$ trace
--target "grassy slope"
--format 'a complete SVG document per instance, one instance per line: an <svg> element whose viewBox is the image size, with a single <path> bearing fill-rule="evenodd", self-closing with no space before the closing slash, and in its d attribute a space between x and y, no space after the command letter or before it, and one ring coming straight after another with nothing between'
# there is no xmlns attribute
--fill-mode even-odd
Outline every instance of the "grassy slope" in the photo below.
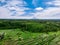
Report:
<svg viewBox="0 0 60 45"><path fill-rule="evenodd" d="M0 42L1 45L4 43L4 40L8 40L9 36L10 37L14 40L16 40L20 37L24 39L24 40L28 40L28 39L37 37L40 33L33 33L25 31L24 32L19 29L8 29L4 30L0 30L0 34L4 32L5 34L5 36L3 40L1 41Z"/></svg>
<svg viewBox="0 0 60 45"><path fill-rule="evenodd" d="M3 40L1 41L0 42L1 45L5 45L3 44L5 40L6 40L10 37L14 40L18 39L20 37L24 39L26 42L28 39L32 39L38 37L40 35L44 36L49 35L47 36L51 35L56 34L56 35L60 35L60 31L54 32L42 33L35 33L24 31L24 32L19 29L10 29L6 30L0 30L0 34L3 32L5 32L5 36ZM57 39L60 38L60 36L57 36L59 37L56 39L54 39L55 41L58 40L59 42L59 39ZM29 43L25 44L28 45L28 44ZM53 42L54 44L54 40ZM6 45L8 45L7 43ZM33 45L35 45L34 43ZM35 39L35 41L36 41L36 40ZM9 41L9 43L10 43L10 42ZM11 45L12 45L12 44L11 43ZM19 43L19 45L20 45L20 44ZM51 43L51 45L52 45L52 44Z"/></svg>
<svg viewBox="0 0 60 45"><path fill-rule="evenodd" d="M59 30L60 30L60 21L57 22L52 21L50 22L50 21L47 21L47 22L43 21L41 22L41 21L36 21L34 22L34 21L25 21L25 22L24 21L16 21L14 22L14 21L0 21L0 34L3 33L3 32L6 33L4 35L5 35L3 40L0 40L0 45L22 45L20 43L23 43L23 45L37 45L37 44L34 43L38 43L38 45L58 45L59 44L60 45L60 31ZM7 25L4 28L6 28L6 29L1 29L1 27L3 27L3 25ZM27 25L28 28L28 30L25 30L26 26L25 25ZM18 26L18 29L14 27L15 26L17 27ZM22 31L23 28L22 27L24 27L24 31ZM13 25L14 29L12 28L12 25ZM25 42L27 42L26 44L24 44ZM48 42L52 44L48 44ZM43 33L41 31L44 31ZM10 28L8 27L11 26ZM11 30L10 28L12 28ZM51 32L49 32L51 30ZM30 32L28 32L29 30ZM55 35L57 35L56 37ZM30 40L32 40L31 42ZM56 44L58 42L58 44ZM52 40L51 40L52 37ZM21 26L21 28L20 27ZM40 30L38 31L38 30ZM57 30L55 31L55 30ZM34 31L36 31L34 32ZM56 34L54 35L54 34ZM51 35L53 35L51 36ZM39 36L41 36L39 37ZM45 37L47 37L45 38ZM53 38L53 37L55 37ZM11 24L10 24L11 23ZM14 24L14 25L13 24ZM17 25L16 25L17 24ZM20 24L20 25L19 24ZM21 25L22 24L22 25ZM19 25L19 26L18 25ZM25 26L25 27L24 26ZM8 28L9 28L9 29ZM22 29L21 28L22 28ZM39 32L40 31L40 32ZM46 32L45 31L46 31ZM50 40L49 39L50 39ZM49 41L48 40L49 40ZM21 42L22 41L22 42ZM42 42L41 41L42 41Z"/></svg>

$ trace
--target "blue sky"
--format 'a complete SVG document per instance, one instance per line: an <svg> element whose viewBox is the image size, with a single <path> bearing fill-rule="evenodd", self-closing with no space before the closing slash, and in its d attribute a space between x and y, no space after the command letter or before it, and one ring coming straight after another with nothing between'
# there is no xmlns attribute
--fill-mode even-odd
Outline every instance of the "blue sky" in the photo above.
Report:
<svg viewBox="0 0 60 45"><path fill-rule="evenodd" d="M0 0L0 19L60 19L60 0Z"/></svg>

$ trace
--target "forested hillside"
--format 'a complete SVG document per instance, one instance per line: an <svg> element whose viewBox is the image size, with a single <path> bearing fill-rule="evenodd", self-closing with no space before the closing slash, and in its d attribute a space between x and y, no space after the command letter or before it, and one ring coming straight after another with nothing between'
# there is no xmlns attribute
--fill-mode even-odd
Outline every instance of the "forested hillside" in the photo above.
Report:
<svg viewBox="0 0 60 45"><path fill-rule="evenodd" d="M0 45L60 45L60 21L58 20L0 20Z"/></svg>
<svg viewBox="0 0 60 45"><path fill-rule="evenodd" d="M50 20L51 21L47 20L43 21L45 20L4 20L2 21L1 19L0 24L0 29L18 29L16 28L20 29L33 32L44 32L48 31L46 32L50 31L48 32L52 31L56 31L60 30L60 21L56 21Z"/></svg>

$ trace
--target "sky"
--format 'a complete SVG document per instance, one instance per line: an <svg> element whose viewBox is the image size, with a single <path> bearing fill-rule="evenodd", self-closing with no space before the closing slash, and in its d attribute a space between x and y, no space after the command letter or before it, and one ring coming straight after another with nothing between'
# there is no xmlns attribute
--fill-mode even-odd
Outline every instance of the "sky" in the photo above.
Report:
<svg viewBox="0 0 60 45"><path fill-rule="evenodd" d="M60 0L0 0L0 19L60 19Z"/></svg>

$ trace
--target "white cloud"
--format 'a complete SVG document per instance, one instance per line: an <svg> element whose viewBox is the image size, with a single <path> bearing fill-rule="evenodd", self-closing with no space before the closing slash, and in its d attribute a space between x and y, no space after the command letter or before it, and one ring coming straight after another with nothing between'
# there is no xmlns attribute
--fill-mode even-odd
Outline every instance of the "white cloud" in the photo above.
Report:
<svg viewBox="0 0 60 45"><path fill-rule="evenodd" d="M57 18L55 19L59 18L60 20L60 6L59 8L55 7L51 7L49 8L48 8L42 11L36 12L34 13L34 17L38 19L54 19Z"/></svg>
<svg viewBox="0 0 60 45"><path fill-rule="evenodd" d="M26 2L25 5L24 5L22 0L20 1L21 0L17 1L19 0L14 0L7 2L7 4L2 7L0 7L0 18L16 18L25 19L23 18L28 19L33 17L27 16L19 16L25 14L26 13L25 10L31 10L28 8L22 7L26 5ZM4 1L6 0L1 0ZM20 5L18 6L15 5ZM19 8L19 6L20 6L20 7ZM15 11L12 11L13 10ZM13 15L15 16L12 16Z"/></svg>
<svg viewBox="0 0 60 45"><path fill-rule="evenodd" d="M42 7L38 7L34 9L38 11L40 11L44 9Z"/></svg>
<svg viewBox="0 0 60 45"><path fill-rule="evenodd" d="M10 11L6 8L2 7L0 7L0 18L3 19L32 19L34 17L32 16L18 16L17 14L21 14L22 12L19 13L18 11L16 15L17 16L11 16L11 15Z"/></svg>
<svg viewBox="0 0 60 45"><path fill-rule="evenodd" d="M53 0L55 1L48 2L45 4L52 5L59 6L60 8L60 0Z"/></svg>
<svg viewBox="0 0 60 45"><path fill-rule="evenodd" d="M50 2L46 2L46 4L48 4L48 5L55 5L56 7L48 7L49 8L43 9L42 7L38 7L34 9L34 12L30 12L30 13L32 16L20 16L26 13L28 13L28 12L25 12L25 10L30 10L30 8L26 8L22 6L26 6L26 2L24 2L24 5L22 0L21 1L20 0L18 1L18 0L12 0L12 1L7 2L7 4L2 7L0 7L0 18L7 18L7 19L10 19L11 18L11 19L33 19L33 18L36 18L36 19L60 19L60 0L55 0ZM33 3L36 6L37 6L36 3L38 3L36 2L37 0L33 0ZM4 2L4 0L2 0L2 2ZM19 6L16 6L16 5L19 5ZM13 12L12 10L14 10ZM11 16L14 15L14 16ZM1 1L1 0L0 0ZM35 2L34 1L35 1ZM36 2L36 3L35 2ZM58 6L59 6L59 7ZM29 15L29 14L28 14Z"/></svg>
<svg viewBox="0 0 60 45"><path fill-rule="evenodd" d="M2 17L6 18L4 17L10 16L10 11L6 9L8 8L6 8L0 7L0 19Z"/></svg>
<svg viewBox="0 0 60 45"><path fill-rule="evenodd" d="M34 10L39 10L37 11L34 13L33 12L34 18L39 19L60 19L60 0L53 0L55 1L46 2L47 7L48 6L51 5L55 5L57 7L49 7L45 9L44 9L40 7L39 7ZM35 2L37 1L37 0L32 3L37 4ZM42 10L42 11L41 12L41 10Z"/></svg>

